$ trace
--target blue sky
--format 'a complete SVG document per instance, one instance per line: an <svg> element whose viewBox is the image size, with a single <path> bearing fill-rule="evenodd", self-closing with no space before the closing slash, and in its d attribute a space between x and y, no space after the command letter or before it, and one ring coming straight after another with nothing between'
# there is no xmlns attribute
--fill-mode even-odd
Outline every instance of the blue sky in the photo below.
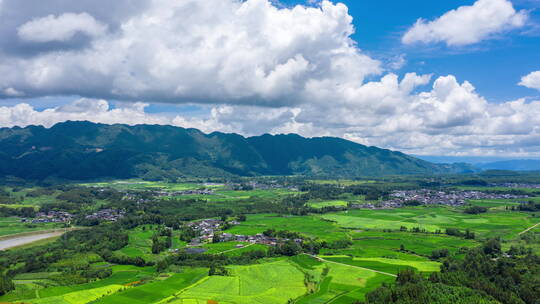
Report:
<svg viewBox="0 0 540 304"><path fill-rule="evenodd" d="M248 136L266 133L298 133L304 136L337 136L363 144L398 150L417 155L444 155L454 157L540 157L540 0L373 1L201 0L83 0L75 2L68 0L0 0L0 89L0 127L39 125L50 126L64 120L87 120L104 123L153 123L198 128L206 132L218 131L239 133Z"/></svg>

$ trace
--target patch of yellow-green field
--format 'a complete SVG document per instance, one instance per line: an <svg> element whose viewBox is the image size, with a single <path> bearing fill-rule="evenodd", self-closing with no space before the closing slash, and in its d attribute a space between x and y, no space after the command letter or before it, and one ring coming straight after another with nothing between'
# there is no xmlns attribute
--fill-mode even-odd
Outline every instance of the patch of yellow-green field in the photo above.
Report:
<svg viewBox="0 0 540 304"><path fill-rule="evenodd" d="M170 302L166 302L169 304L208 304L208 301L204 300L190 299L180 299ZM230 303L224 302L219 302L219 304L228 304Z"/></svg>
<svg viewBox="0 0 540 304"><path fill-rule="evenodd" d="M334 263L327 263L326 266L330 269L328 275L328 276L332 277L332 283L354 286L355 287L365 287L368 280L376 276L376 272L371 271L346 265L342 265Z"/></svg>
<svg viewBox="0 0 540 304"><path fill-rule="evenodd" d="M310 202L309 201L308 206L319 209L326 207L346 207L348 206L348 202L341 200L334 200L330 201Z"/></svg>
<svg viewBox="0 0 540 304"><path fill-rule="evenodd" d="M26 207L30 207L34 208L34 210L38 211L39 206L34 205L16 204L0 204L0 207L15 209L23 208Z"/></svg>
<svg viewBox="0 0 540 304"><path fill-rule="evenodd" d="M434 272L439 271L440 267L440 263L433 261L421 261L403 260L399 259L379 258L353 258L353 261L376 262L394 265L403 266L408 266L413 267L422 272Z"/></svg>
<svg viewBox="0 0 540 304"><path fill-rule="evenodd" d="M371 218L367 218L352 216L341 214L326 214L320 217L324 219L336 222L339 226L347 228L353 228L376 229L384 229L389 228L394 229L398 229L402 226L406 227L409 229L416 227L419 227L428 231L434 231L442 228L437 225L403 221L399 221Z"/></svg>
<svg viewBox="0 0 540 304"><path fill-rule="evenodd" d="M34 299L27 301L23 301L24 303L41 304L85 304L96 300L100 298L114 293L126 288L121 285L108 285L108 286L74 292L69 293L59 296L50 297L38 299Z"/></svg>
<svg viewBox="0 0 540 304"><path fill-rule="evenodd" d="M306 288L304 284L304 274L287 260L280 260L272 262L256 265L242 266L235 266L229 267L230 275L226 277L218 276L207 277L176 295L176 303L190 303L185 300L197 301L201 302L212 300L221 303L251 304L252 303L287 303L288 300L297 298L306 293Z"/></svg>

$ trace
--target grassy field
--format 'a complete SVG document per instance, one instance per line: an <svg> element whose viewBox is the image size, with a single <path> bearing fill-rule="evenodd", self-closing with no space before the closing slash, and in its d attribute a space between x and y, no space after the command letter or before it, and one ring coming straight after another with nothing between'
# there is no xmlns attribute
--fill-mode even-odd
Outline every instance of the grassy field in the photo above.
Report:
<svg viewBox="0 0 540 304"><path fill-rule="evenodd" d="M333 200L331 201L319 201L309 202L307 205L313 208L322 209L320 208L329 207L346 207L348 206L348 202L347 201L339 200Z"/></svg>
<svg viewBox="0 0 540 304"><path fill-rule="evenodd" d="M185 303L186 300L192 300L202 301L213 300L219 303L235 303L240 304L244 303L248 304L255 303L285 303L290 299L294 299L303 295L306 291L306 287L304 284L304 274L287 260L282 259L277 261L254 265L244 266L234 266L228 267L231 273L228 277L218 276L207 277L188 288L175 295L176 300L169 303Z"/></svg>
<svg viewBox="0 0 540 304"><path fill-rule="evenodd" d="M515 238L518 233L538 222L537 219L526 213L518 212L491 210L487 213L475 215L466 214L461 211L446 207L411 207L409 208L374 210L353 210L322 215L321 218L336 222L339 226L354 229L398 229L402 226L409 228L419 227L428 231L444 230L446 228L470 229L478 235L494 237L499 236L505 238Z"/></svg>
<svg viewBox="0 0 540 304"><path fill-rule="evenodd" d="M468 203L475 206L480 206L488 208L495 210L497 209L500 210L504 210L506 206L517 206L521 204L515 200L499 199L487 199L485 200L469 200Z"/></svg>
<svg viewBox="0 0 540 304"><path fill-rule="evenodd" d="M134 179L132 180L120 180L107 182L87 183L80 184L81 186L94 187L100 187L113 188L119 190L133 190L156 189L162 189L168 191L177 191L190 190L204 188L222 188L222 186L217 185L213 185L205 186L204 184L194 183L175 183L152 181L147 181Z"/></svg>
<svg viewBox="0 0 540 304"><path fill-rule="evenodd" d="M440 263L426 260L415 260L417 261L391 258L383 258L379 257L375 258L361 258L346 256L321 256L322 259L338 263L345 264L388 273L395 274L406 268L411 268L419 272L427 272L427 273L439 271L440 267Z"/></svg>
<svg viewBox="0 0 540 304"><path fill-rule="evenodd" d="M330 222L321 220L321 219L315 216L280 216L272 214L247 215L247 221L243 222L239 225L233 227L226 232L234 234L254 235L262 232L268 229L287 230L304 234L309 237L318 238L329 241L348 238L347 231Z"/></svg>

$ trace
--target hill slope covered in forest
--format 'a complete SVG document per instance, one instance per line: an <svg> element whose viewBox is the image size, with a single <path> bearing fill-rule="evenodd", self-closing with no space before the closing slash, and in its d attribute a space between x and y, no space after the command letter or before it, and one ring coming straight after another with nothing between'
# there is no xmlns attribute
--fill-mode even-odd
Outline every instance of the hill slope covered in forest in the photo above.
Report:
<svg viewBox="0 0 540 304"><path fill-rule="evenodd" d="M421 160L402 153L363 145L342 139L330 137L306 138L294 134L284 135L266 135L251 137L215 132L208 135L198 130L158 125L109 125L86 122L64 122L49 128L38 126L7 128L0 129L0 175L32 179L42 179L50 177L77 180L104 178L127 178L138 177L152 179L179 177L215 177L237 175L245 176L256 175L291 175L295 174L338 177L452 173L463 170L461 166L440 165Z"/></svg>

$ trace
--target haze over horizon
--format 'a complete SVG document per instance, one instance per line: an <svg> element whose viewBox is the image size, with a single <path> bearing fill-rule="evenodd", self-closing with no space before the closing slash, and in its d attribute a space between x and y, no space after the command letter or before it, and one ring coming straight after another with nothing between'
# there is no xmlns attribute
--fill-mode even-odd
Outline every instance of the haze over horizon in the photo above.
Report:
<svg viewBox="0 0 540 304"><path fill-rule="evenodd" d="M415 155L440 155L456 157L540 158L540 2L532 0L485 0L448 2L416 0L405 3L357 1L180 0L119 0L112 3L101 0L71 2L67 0L41 1L0 0L0 118L0 127L36 125L50 126L66 120L86 120L103 123L158 124L197 128L205 132L233 132L248 136L266 133L297 133L304 136L336 136L367 145L396 150Z"/></svg>

